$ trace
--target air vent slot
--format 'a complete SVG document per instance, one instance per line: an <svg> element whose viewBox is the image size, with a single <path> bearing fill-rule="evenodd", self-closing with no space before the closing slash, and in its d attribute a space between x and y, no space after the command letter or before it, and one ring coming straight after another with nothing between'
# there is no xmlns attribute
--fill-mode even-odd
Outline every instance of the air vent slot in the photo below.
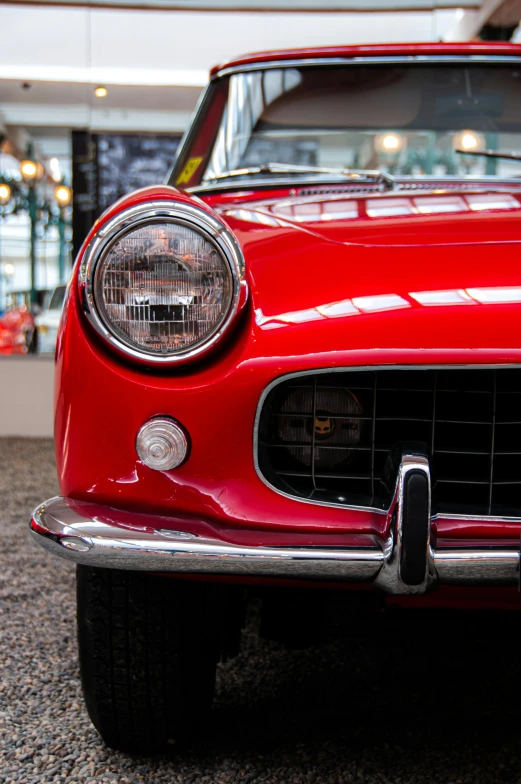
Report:
<svg viewBox="0 0 521 784"><path fill-rule="evenodd" d="M381 186L376 184L365 186L355 185L335 187L311 188L303 188L298 190L298 196L316 196L337 194L352 193L360 194L361 193L377 193L381 191Z"/></svg>

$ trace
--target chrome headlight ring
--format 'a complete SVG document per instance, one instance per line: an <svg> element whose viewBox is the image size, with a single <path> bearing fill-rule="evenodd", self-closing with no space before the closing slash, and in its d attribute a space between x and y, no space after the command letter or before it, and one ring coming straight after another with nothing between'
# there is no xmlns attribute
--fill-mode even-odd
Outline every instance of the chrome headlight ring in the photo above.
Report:
<svg viewBox="0 0 521 784"><path fill-rule="evenodd" d="M213 349L226 333L246 300L247 288L244 278L244 260L240 246L232 233L218 219L199 207L179 201L159 201L144 203L128 208L110 220L97 231L84 252L78 274L78 283L82 308L88 321L100 336L118 353L142 363L163 366L180 365L205 355ZM227 311L211 331L199 342L178 351L174 354L159 354L136 348L126 343L103 318L96 302L96 270L115 244L130 232L151 224L168 222L189 228L214 246L226 264L231 280L231 296Z"/></svg>

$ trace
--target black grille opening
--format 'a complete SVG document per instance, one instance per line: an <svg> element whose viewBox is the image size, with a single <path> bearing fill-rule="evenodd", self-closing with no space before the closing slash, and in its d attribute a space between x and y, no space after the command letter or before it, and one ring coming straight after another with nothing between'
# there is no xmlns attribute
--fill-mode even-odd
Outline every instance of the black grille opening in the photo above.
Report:
<svg viewBox="0 0 521 784"><path fill-rule="evenodd" d="M353 371L317 373L289 379L274 386L265 399L258 424L258 463L260 471L270 484L287 494L319 502L363 506L384 509L389 505L389 488L383 483L384 467L392 449L399 443L414 442L430 453L434 511L459 514L521 516L521 369L482 369L453 369Z"/></svg>

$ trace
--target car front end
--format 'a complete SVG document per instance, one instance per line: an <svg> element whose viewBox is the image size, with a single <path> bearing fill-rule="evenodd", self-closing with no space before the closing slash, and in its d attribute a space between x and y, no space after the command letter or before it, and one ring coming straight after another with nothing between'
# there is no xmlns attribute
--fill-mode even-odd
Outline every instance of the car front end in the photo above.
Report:
<svg viewBox="0 0 521 784"><path fill-rule="evenodd" d="M513 106L521 65L516 46L493 51L480 45L398 51L297 53L235 62L216 71L176 162L169 185L141 190L114 205L95 225L78 259L58 335L55 429L60 496L37 507L31 521L32 534L47 550L80 564L82 594L103 582L112 597L141 572L199 592L216 585L228 653L246 591L327 590L407 605L518 607L521 457L521 347L519 342L521 203L520 165L506 156L506 175L484 155L481 174L469 176L470 156L521 134L521 114ZM82 664L91 716L109 744L128 748L131 736L100 701L91 664ZM88 627L80 625L80 645L92 656L92 604L87 605Z"/></svg>

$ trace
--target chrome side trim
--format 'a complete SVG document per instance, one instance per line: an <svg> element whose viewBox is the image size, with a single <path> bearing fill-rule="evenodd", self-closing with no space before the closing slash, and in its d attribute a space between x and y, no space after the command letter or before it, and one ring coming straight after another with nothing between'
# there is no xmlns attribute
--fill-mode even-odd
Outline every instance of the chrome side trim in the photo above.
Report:
<svg viewBox="0 0 521 784"><path fill-rule="evenodd" d="M408 586L401 580L397 569L399 550L395 548L396 533L383 546L375 537L373 546L349 547L329 547L308 545L300 547L243 546L210 537L202 537L188 530L164 529L165 517L146 516L146 525L131 525L116 521L126 515L114 509L82 504L82 510L93 510L92 515L82 515L64 498L56 497L40 505L33 513L29 529L34 540L52 554L80 564L105 568L174 573L208 574L359 582L373 582L376 588L391 594L423 593L439 584L482 584L517 585L519 572L519 550L497 547L474 549L446 549L438 551L429 547L429 565L423 586ZM421 463L415 455L411 461L405 460L404 472Z"/></svg>
<svg viewBox="0 0 521 784"><path fill-rule="evenodd" d="M440 512L432 519L462 520L460 519L471 520L475 522L492 522L515 523L521 523L521 516L510 516L512 517L497 515L486 516L484 515L466 515Z"/></svg>
<svg viewBox="0 0 521 784"><path fill-rule="evenodd" d="M204 573L251 576L284 577L316 580L368 581L376 576L383 562L383 552L377 545L358 549L309 547L248 547L192 535L188 532L146 528L125 527L98 519L88 520L80 516L63 498L57 497L43 503L33 512L30 529L33 538L49 552L77 563L107 568L182 573ZM107 509L108 517L114 516L114 510Z"/></svg>
<svg viewBox="0 0 521 784"><path fill-rule="evenodd" d="M175 200L175 195L171 201L145 202L125 210L106 223L96 232L84 253L79 270L78 283L82 307L88 321L113 349L119 353L144 363L158 365L179 365L207 353L223 336L238 313L241 300L245 300L247 292L244 276L245 263L240 246L234 236L217 218L197 206ZM126 233L142 226L157 222L169 222L187 226L205 237L213 245L226 262L231 280L232 295L228 310L221 321L203 341L174 355L159 355L136 349L122 341L101 318L95 300L95 279L97 267L114 243Z"/></svg>
<svg viewBox="0 0 521 784"><path fill-rule="evenodd" d="M270 483L260 469L258 457L259 448L258 429L263 406L268 395L277 385L293 378L328 373L356 372L392 370L486 369L505 368L521 368L521 364L515 363L500 363L496 364L477 364L415 365L411 364L407 365L382 365L335 367L329 367L293 372L278 377L268 384L260 396L255 416L253 434L253 460L256 473L259 478L266 486L279 495L299 503L304 503L376 514L389 514L390 508L384 509L372 507L321 501L299 497L286 493ZM438 513L435 518L445 518L475 521L485 520L490 521L505 521L512 522L521 521L521 517L483 517L483 515L463 515Z"/></svg>
<svg viewBox="0 0 521 784"><path fill-rule="evenodd" d="M469 584L477 585L482 584L514 585L518 583L520 559L519 550L511 550L505 549L462 550L460 549L442 550L434 553L434 567L441 583L454 585Z"/></svg>
<svg viewBox="0 0 521 784"><path fill-rule="evenodd" d="M417 55L358 56L344 57L297 58L290 60L276 60L245 64L235 66L225 67L212 76L212 81L235 74L252 71L301 67L331 66L377 64L392 64L396 63L403 64L418 63L422 64L439 63L521 63L521 57L513 55L487 55L483 54L439 55Z"/></svg>

